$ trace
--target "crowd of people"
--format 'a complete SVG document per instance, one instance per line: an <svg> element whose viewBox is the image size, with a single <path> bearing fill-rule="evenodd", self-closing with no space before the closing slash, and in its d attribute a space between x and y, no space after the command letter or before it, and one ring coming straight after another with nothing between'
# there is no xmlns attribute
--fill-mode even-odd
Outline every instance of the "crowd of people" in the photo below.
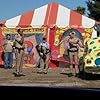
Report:
<svg viewBox="0 0 100 100"><path fill-rule="evenodd" d="M4 55L4 67L5 69L12 68L13 64L13 53L15 53L15 59L16 57L15 64L15 69L16 69L14 73L15 77L26 76L23 73L22 69L23 65L23 59L25 46L24 43L24 36L23 31L22 29L18 29L17 32L18 32L15 36L15 38L13 42L11 39L10 33L9 35L8 33L4 39L3 43ZM74 76L78 77L79 75L79 63L78 56L79 46L82 47L84 47L82 42L78 37L77 39L76 35L74 31L71 31L69 36L65 36L67 37L63 39L58 45L59 45L64 42L66 42L69 44L64 48L67 49L69 55L70 61L70 66L69 64L70 72L69 77ZM38 51L39 57L38 62L36 64L36 68L38 68L40 69L36 72L41 74L44 73L42 74L47 74L49 69L49 65L48 64L51 58L51 52L49 46L49 45L46 41L46 39L47 38L43 37L43 42L37 45L36 47L37 53ZM74 66L73 63L73 59L74 61Z"/></svg>

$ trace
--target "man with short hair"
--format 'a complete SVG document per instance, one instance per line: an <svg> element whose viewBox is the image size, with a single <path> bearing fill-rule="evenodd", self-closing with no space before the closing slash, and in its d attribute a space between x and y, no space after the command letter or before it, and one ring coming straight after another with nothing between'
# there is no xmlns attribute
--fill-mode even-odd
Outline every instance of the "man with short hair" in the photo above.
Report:
<svg viewBox="0 0 100 100"><path fill-rule="evenodd" d="M41 60L43 60L43 63L41 67L40 68L39 74L40 73L48 74L47 73L49 68L48 63L50 60L50 52L49 45L46 41L46 39L47 38L43 37L43 41L42 44L41 42L39 46L40 50L39 57L40 55L39 63L41 66L40 62L41 64Z"/></svg>
<svg viewBox="0 0 100 100"><path fill-rule="evenodd" d="M7 34L6 37L3 42L4 56L4 68L9 69L7 68L12 68L13 60L13 41L12 43L10 34Z"/></svg>
<svg viewBox="0 0 100 100"><path fill-rule="evenodd" d="M49 45L46 41L46 39L47 38L43 37L43 42L39 44L41 45L39 46L43 46L47 48L48 49L49 49Z"/></svg>

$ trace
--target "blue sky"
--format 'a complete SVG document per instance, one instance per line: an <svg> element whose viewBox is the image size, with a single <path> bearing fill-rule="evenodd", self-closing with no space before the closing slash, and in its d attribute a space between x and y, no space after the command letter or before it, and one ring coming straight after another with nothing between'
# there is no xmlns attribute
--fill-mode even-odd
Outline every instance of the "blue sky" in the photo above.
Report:
<svg viewBox="0 0 100 100"><path fill-rule="evenodd" d="M3 21L9 19L18 15L25 12L29 11L33 9L35 9L51 2L57 2L62 5L68 8L73 9L74 9L78 6L82 6L86 8L87 9L86 1L89 1L87 0L0 0L0 21Z"/></svg>

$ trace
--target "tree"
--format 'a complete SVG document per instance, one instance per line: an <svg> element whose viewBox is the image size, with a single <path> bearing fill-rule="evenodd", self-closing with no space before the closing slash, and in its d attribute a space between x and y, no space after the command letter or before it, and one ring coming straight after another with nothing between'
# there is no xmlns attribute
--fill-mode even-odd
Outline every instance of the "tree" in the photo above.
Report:
<svg viewBox="0 0 100 100"><path fill-rule="evenodd" d="M83 15L84 13L85 15L85 8L80 6L79 6L73 11L75 11Z"/></svg>
<svg viewBox="0 0 100 100"><path fill-rule="evenodd" d="M85 3L87 3L87 6L89 11L88 16L93 19L99 21L100 21L100 0L89 0Z"/></svg>

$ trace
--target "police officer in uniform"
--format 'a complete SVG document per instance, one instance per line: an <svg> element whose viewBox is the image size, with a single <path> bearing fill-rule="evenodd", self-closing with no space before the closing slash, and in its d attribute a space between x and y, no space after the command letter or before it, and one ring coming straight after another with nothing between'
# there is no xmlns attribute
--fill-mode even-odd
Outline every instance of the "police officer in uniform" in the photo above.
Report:
<svg viewBox="0 0 100 100"><path fill-rule="evenodd" d="M65 39L63 39L59 44L61 44L62 42L65 42L65 41L68 42L69 45L66 47L68 51L68 54L69 54L69 60L70 60L70 72L69 75L67 76L72 77L72 76L79 77L79 60L78 59L80 58L78 56L79 47L81 47L84 48L84 46L82 42L80 39L76 37L76 33L73 31L71 31L69 36L65 37ZM73 61L74 61L74 66L73 66ZM75 68L74 68L75 67Z"/></svg>
<svg viewBox="0 0 100 100"><path fill-rule="evenodd" d="M19 33L15 35L15 43L14 41L15 50L16 64L15 63L16 69L15 77L25 76L24 75L22 72L23 62L24 46L24 37L23 30L22 29L18 29L17 32Z"/></svg>

